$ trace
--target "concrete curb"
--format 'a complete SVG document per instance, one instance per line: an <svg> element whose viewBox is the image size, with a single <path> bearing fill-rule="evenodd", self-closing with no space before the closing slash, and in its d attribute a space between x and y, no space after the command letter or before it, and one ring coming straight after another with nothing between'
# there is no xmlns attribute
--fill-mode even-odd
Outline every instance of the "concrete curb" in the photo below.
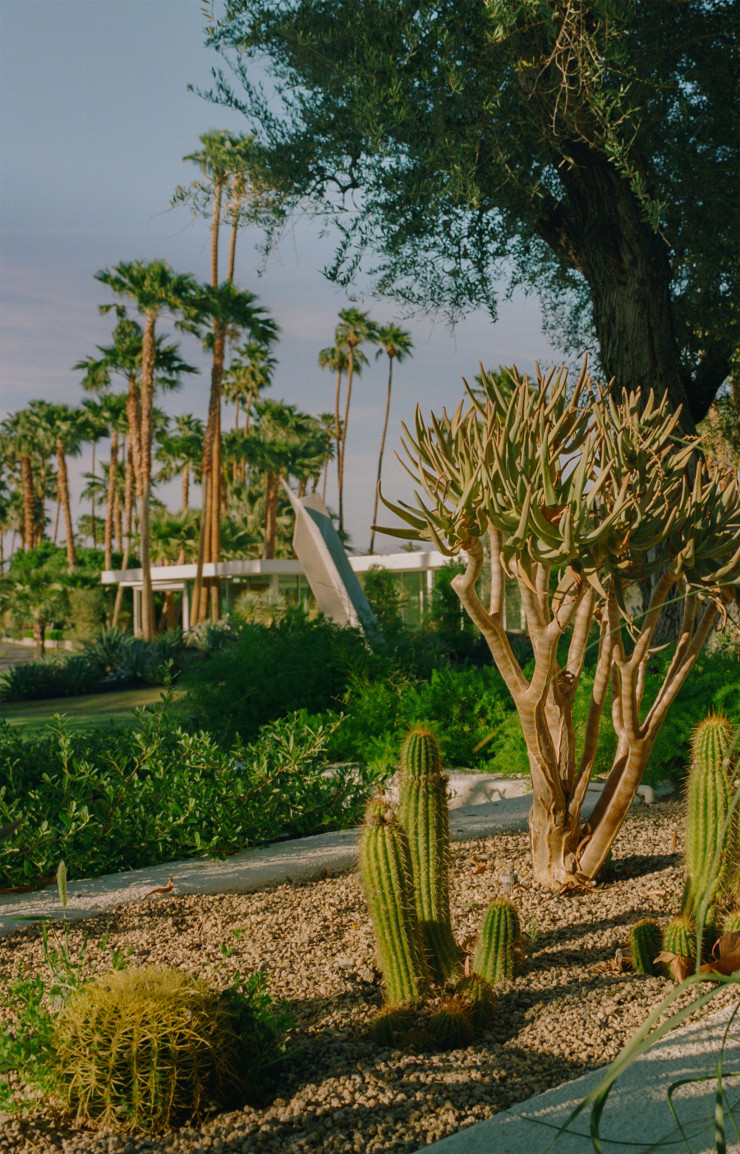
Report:
<svg viewBox="0 0 740 1154"><path fill-rule="evenodd" d="M716 1150L714 1135L715 1086L700 1079L716 1076L717 1058L723 1045L723 1083L735 1115L735 1123L740 1126L740 1020L729 1021L737 1007L726 1007L709 1018L676 1031L662 1039L637 1060L615 1082L601 1120L600 1129L604 1152L620 1151L649 1152L658 1143L665 1143L665 1148L707 1154ZM559 1154L593 1154L594 1148L589 1133L589 1114L587 1109L574 1121L566 1134L555 1134L571 1112L601 1081L609 1067L605 1067L551 1090L424 1148L424 1154L537 1154L547 1148ZM667 1102L668 1087L682 1079L695 1079L679 1089L673 1100L688 1143L686 1147ZM732 1121L726 1118L727 1152L740 1151Z"/></svg>

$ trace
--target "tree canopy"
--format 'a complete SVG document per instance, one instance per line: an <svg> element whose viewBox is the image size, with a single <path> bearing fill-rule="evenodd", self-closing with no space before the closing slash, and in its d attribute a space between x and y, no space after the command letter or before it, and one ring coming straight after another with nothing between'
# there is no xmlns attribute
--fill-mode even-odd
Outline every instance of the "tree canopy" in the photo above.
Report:
<svg viewBox="0 0 740 1154"><path fill-rule="evenodd" d="M227 60L228 70L216 70L212 98L242 110L255 137L251 163L292 205L311 203L335 217L341 233L330 275L346 284L362 269L371 274L375 289L417 307L441 309L452 318L483 304L495 315L497 296L514 283L536 289L564 342L581 346L589 329L597 338L602 369L622 389L651 385L685 407L682 422L689 430L705 415L740 346L740 312L737 303L740 256L740 200L737 196L740 140L739 0L371 0L226 0L223 16L211 25L209 40Z"/></svg>

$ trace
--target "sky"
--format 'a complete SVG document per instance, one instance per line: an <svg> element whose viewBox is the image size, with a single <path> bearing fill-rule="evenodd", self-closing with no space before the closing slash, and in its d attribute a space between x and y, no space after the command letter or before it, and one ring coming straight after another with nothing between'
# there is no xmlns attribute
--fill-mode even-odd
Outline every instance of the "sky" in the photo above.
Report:
<svg viewBox="0 0 740 1154"><path fill-rule="evenodd" d="M0 0L0 419L38 398L75 405L83 398L79 374L71 367L109 340L114 321L97 310L113 298L93 275L122 261L164 259L177 271L209 279L210 237L206 221L193 218L187 207L170 207L175 187L197 178L197 168L181 158L199 149L199 135L217 128L239 133L247 127L238 112L208 103L187 85L207 88L220 58L206 46L201 0ZM235 280L255 294L281 328L277 367L270 395L314 414L333 410L334 375L318 369L319 349L332 343L339 310L354 302L382 324L395 319L413 334L414 357L396 368L383 488L389 499L410 498L412 484L394 458L402 420L411 421L417 401L425 413L456 407L462 395L461 377L473 378L480 360L488 367L515 364L523 371L560 362L562 356L543 335L537 302L519 293L502 305L495 325L484 311L472 313L452 331L443 321L423 316L404 319L392 301L349 296L321 276L333 253L332 242L305 218L290 228L260 275L257 232L240 234ZM387 377L386 358L371 362L354 389L348 435L345 492L346 519L354 551L365 552L368 544ZM172 415L188 411L205 418L209 384L206 358L192 337L179 337L182 355L203 370L179 392L159 402ZM73 495L78 505L82 474L91 467L89 452L71 463ZM173 509L177 508L177 484L157 491ZM376 552L397 552L395 539L378 537ZM336 484L332 475L326 498L336 508ZM105 460L106 444L97 449Z"/></svg>

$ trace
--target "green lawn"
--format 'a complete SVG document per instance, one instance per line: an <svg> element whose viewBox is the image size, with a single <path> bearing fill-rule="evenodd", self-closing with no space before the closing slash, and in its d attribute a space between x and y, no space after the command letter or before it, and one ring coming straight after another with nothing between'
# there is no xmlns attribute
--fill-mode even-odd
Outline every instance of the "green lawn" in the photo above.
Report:
<svg viewBox="0 0 740 1154"><path fill-rule="evenodd" d="M135 720L132 711L135 707L151 705L159 700L163 690L157 687L152 687L91 695L86 695L0 705L0 718L15 726L23 726L30 731L41 729L55 714L65 714L70 720L71 726L75 728L106 725L110 721L123 722Z"/></svg>

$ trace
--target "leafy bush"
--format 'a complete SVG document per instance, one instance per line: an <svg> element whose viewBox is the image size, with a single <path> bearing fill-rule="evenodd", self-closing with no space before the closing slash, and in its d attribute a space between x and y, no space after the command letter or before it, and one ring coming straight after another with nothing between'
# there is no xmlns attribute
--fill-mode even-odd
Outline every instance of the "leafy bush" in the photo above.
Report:
<svg viewBox="0 0 740 1154"><path fill-rule="evenodd" d="M237 736L248 741L253 739L261 726L286 714L303 709L314 713L335 707L346 689L353 672L378 664L367 649L361 631L337 626L322 618L310 621L299 612L293 612L270 626L253 623L234 626L225 648L209 652L203 661L191 667L183 677L186 694L182 710L200 727L206 729L228 746Z"/></svg>
<svg viewBox="0 0 740 1154"><path fill-rule="evenodd" d="M5 671L0 680L0 700L9 702L42 699L61 695L61 679L59 673L59 665L53 661L38 661L16 665Z"/></svg>
<svg viewBox="0 0 740 1154"><path fill-rule="evenodd" d="M71 876L78 877L146 866L193 855L224 856L246 846L353 825L360 820L364 803L378 777L365 768L326 773L326 751L333 726L311 726L299 717L287 717L264 727L255 743L226 750L207 733L187 733L173 723L169 711L171 694L165 694L159 707L138 713L136 727L70 732L58 715L41 737L24 738L6 723L0 724L0 826L22 819L18 832L0 844L0 887L34 884L53 875L60 857L65 860Z"/></svg>

